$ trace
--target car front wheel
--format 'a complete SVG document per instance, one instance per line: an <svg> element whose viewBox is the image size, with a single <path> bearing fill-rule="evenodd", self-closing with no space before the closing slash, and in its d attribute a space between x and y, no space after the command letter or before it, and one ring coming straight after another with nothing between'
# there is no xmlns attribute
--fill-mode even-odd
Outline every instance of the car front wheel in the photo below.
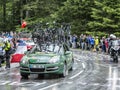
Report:
<svg viewBox="0 0 120 90"><path fill-rule="evenodd" d="M62 74L59 75L62 77L64 77L68 75L68 73L67 64L64 64L63 70Z"/></svg>
<svg viewBox="0 0 120 90"><path fill-rule="evenodd" d="M28 74L24 73L21 73L22 78L26 78L27 79L28 78Z"/></svg>
<svg viewBox="0 0 120 90"><path fill-rule="evenodd" d="M75 59L72 59L71 66L72 67L68 70L72 71L73 70L74 60Z"/></svg>

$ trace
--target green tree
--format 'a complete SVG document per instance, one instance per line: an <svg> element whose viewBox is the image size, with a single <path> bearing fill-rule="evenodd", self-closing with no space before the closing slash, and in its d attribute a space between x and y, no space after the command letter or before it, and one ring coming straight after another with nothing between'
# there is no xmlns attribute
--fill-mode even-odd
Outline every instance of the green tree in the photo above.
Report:
<svg viewBox="0 0 120 90"><path fill-rule="evenodd" d="M94 3L93 4L93 0L66 0L68 1L64 2L64 6L62 6L58 12L54 14L56 14L56 19L60 22L64 22L71 23L72 27L72 32L74 33L78 33L78 34L86 31L89 30L89 29L87 25L88 21L91 20L90 13L91 15L90 11L91 13L91 7L92 7Z"/></svg>
<svg viewBox="0 0 120 90"><path fill-rule="evenodd" d="M39 22L43 22L48 23L46 22L53 23L54 20L55 21L59 23L64 23L62 22L69 23L70 23L72 28L72 33L80 34L87 31L92 32L99 32L97 31L105 32L119 32L120 30L120 0L78 0L0 0L0 23L0 31L6 30L9 31L13 30L20 29L21 22L24 18L27 22L29 27L31 25ZM117 33L118 36L119 33Z"/></svg>
<svg viewBox="0 0 120 90"><path fill-rule="evenodd" d="M92 9L91 15L92 19L88 24L89 28L95 31L114 32L118 31L120 27L120 0L114 0L116 1L112 0L96 0L94 1L95 5Z"/></svg>
<svg viewBox="0 0 120 90"><path fill-rule="evenodd" d="M52 17L54 12L58 11L59 7L63 4L61 2L65 1L63 0L29 0L29 2L28 2L24 5L23 6L23 10L21 11L25 12L22 14L26 17L24 17L29 23L29 24L38 22L42 21L45 22L43 21L48 22L49 22L53 20Z"/></svg>
<svg viewBox="0 0 120 90"><path fill-rule="evenodd" d="M19 7L21 6L19 2L21 1L19 0L1 0L0 3L0 17L1 15L0 19L1 23L0 21L0 31L12 31L10 30L14 31L15 30L15 26L19 24L20 16L20 12L19 14L20 8Z"/></svg>

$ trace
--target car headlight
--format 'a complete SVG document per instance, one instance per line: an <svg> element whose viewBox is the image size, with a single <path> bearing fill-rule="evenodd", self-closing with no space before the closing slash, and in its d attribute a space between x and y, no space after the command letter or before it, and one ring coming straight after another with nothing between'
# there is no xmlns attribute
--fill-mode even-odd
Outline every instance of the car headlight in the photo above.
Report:
<svg viewBox="0 0 120 90"><path fill-rule="evenodd" d="M25 58L21 60L21 64L28 64L28 59Z"/></svg>
<svg viewBox="0 0 120 90"><path fill-rule="evenodd" d="M55 56L51 58L49 62L52 63L57 63L60 59L60 57L59 56Z"/></svg>

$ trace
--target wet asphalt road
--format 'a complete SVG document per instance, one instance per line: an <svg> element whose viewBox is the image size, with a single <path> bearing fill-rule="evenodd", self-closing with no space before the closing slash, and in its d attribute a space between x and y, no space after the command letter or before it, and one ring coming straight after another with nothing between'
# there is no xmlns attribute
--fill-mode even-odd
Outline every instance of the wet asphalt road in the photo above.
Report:
<svg viewBox="0 0 120 90"><path fill-rule="evenodd" d="M110 59L109 55L102 54L98 54L93 52L77 50L73 50L74 54L75 63L74 64L73 71L70 71L68 76L64 78L58 77L58 75L56 75L50 74L52 75L47 74L43 76L39 76L35 74L31 75L30 76L28 79L22 79L19 72L19 68L13 68L13 69L1 72L0 73L0 90L120 90L120 58L118 64L112 62Z"/></svg>

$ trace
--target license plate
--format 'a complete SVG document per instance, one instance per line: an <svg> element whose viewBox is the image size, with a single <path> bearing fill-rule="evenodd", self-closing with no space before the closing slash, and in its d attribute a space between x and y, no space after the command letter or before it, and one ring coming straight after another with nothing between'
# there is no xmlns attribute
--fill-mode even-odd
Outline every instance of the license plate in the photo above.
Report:
<svg viewBox="0 0 120 90"><path fill-rule="evenodd" d="M44 68L44 65L38 65L34 64L36 65L30 65L30 68Z"/></svg>

